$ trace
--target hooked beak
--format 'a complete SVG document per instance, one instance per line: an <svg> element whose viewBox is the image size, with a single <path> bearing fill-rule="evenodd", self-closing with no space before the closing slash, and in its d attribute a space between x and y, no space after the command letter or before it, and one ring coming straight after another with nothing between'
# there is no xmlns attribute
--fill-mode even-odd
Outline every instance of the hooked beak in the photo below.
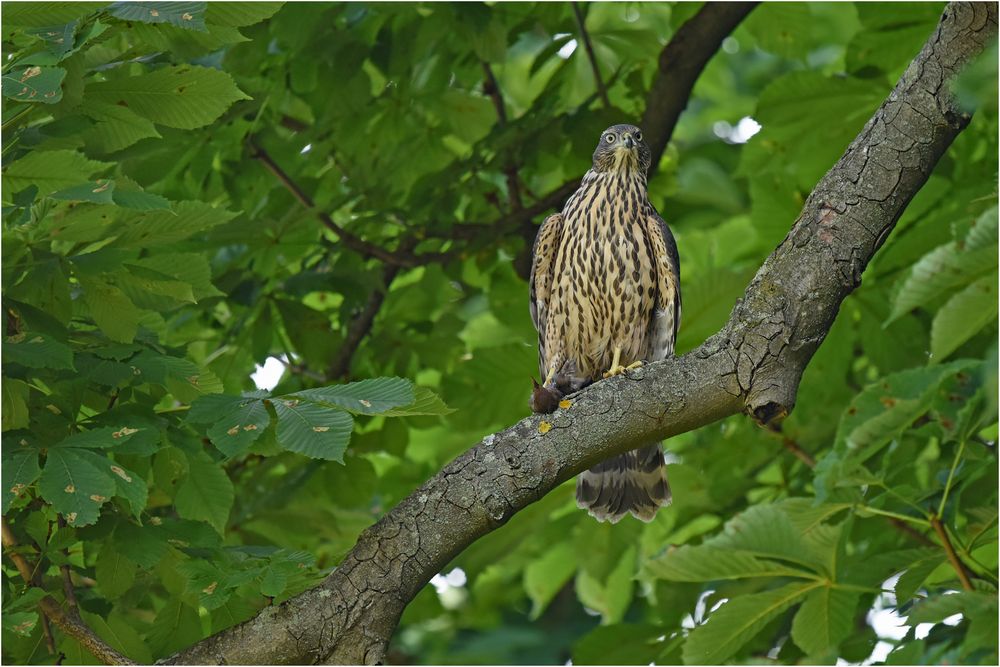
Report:
<svg viewBox="0 0 1000 667"><path fill-rule="evenodd" d="M631 150L635 145L635 143L630 133L626 133L624 136L624 143L626 147Z"/></svg>

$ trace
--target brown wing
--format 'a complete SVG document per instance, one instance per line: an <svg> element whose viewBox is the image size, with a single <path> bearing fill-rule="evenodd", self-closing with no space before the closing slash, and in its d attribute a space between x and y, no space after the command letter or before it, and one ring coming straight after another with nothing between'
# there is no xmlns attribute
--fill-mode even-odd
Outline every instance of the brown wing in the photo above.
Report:
<svg viewBox="0 0 1000 667"><path fill-rule="evenodd" d="M656 303L653 315L649 325L649 361L658 361L673 355L681 315L680 268L679 256L673 236L665 222L654 209L647 219L647 230L651 239L656 266Z"/></svg>
<svg viewBox="0 0 1000 667"><path fill-rule="evenodd" d="M562 233L563 217L560 212L546 218L538 231L533 248L532 265L529 281L530 289L529 306L533 323L538 333L539 361L540 375L544 378L547 371L547 358L545 344L545 330L554 280L555 260Z"/></svg>

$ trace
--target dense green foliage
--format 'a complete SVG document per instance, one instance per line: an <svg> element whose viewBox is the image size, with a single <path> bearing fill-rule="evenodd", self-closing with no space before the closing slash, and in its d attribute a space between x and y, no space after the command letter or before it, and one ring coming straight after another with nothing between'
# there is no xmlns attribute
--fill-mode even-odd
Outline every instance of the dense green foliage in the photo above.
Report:
<svg viewBox="0 0 1000 667"><path fill-rule="evenodd" d="M41 587L61 601L66 570L85 620L109 644L139 662L160 658L306 589L339 562L361 531L466 447L523 417L536 361L525 281L517 275L532 235L506 217L582 174L601 128L640 118L661 47L698 5L624 3L581 6L612 107L604 108L569 4L120 3L6 3L3 8L3 513ZM776 434L739 417L669 440L674 504L651 523L598 524L575 508L569 481L469 548L445 571L462 570L420 593L403 616L389 658L414 663L646 663L864 660L880 638L866 617L873 605L909 618L910 629L888 657L889 664L996 663L997 571L997 77L995 47L962 80L958 93L977 114L915 199L851 297L802 380L796 409ZM678 353L693 348L721 326L755 270L788 230L808 192L871 115L935 26L942 4L773 4L757 7L706 67L649 189L674 231L681 253L684 312ZM76 641L53 629L57 654L48 652L33 591L5 556L3 564L3 660L12 663L94 662ZM323 225L267 165L278 165L333 223L368 243L404 254L449 253L396 271ZM331 364L373 302L374 322L348 362L349 385ZM269 357L284 357L287 368L274 392L256 391L249 375ZM964 589L932 525L938 521L969 573L971 590ZM734 130L749 115L763 126L749 141ZM938 623L917 639L916 623Z"/></svg>

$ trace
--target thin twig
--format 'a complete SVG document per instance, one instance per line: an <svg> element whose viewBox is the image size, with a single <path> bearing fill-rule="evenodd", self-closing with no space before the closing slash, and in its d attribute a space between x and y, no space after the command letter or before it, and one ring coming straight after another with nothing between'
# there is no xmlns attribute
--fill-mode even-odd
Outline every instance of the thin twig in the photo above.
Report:
<svg viewBox="0 0 1000 667"><path fill-rule="evenodd" d="M386 295L399 270L399 266L386 266L383 272L381 285L376 287L369 296L368 300L361 312L354 317L349 325L345 339L329 368L327 374L329 380L346 379L349 375L353 356L364 337L370 332L375 318L383 303Z"/></svg>
<svg viewBox="0 0 1000 667"><path fill-rule="evenodd" d="M605 109L610 109L611 107L606 88L600 73L598 62L588 33L585 26L585 21L578 2L573 1L571 4L580 34L580 37L585 49L592 69L597 89Z"/></svg>
<svg viewBox="0 0 1000 667"><path fill-rule="evenodd" d="M926 546L937 546L935 542L908 523L899 519L892 517L886 518L898 531L905 533L916 541Z"/></svg>
<svg viewBox="0 0 1000 667"><path fill-rule="evenodd" d="M486 79L484 87L484 91L491 97L497 114L498 124L503 129L507 124L507 119L504 102L498 83L490 65L484 60L482 65ZM519 179L516 166L509 158L509 153L505 160L504 168L512 210L518 211L523 208Z"/></svg>
<svg viewBox="0 0 1000 667"><path fill-rule="evenodd" d="M50 655L56 655L56 647L54 637L52 633L50 622L47 616L43 613L40 618L43 635L45 640L47 649Z"/></svg>
<svg viewBox="0 0 1000 667"><path fill-rule="evenodd" d="M119 665L132 665L137 664L108 645L85 624L74 608L69 611L64 610L58 601L46 594L38 603L41 610L60 630L77 641L92 654L106 664ZM16 551L18 544L8 523L6 517L2 520L2 542L5 552L12 561L26 583L33 588L32 569L23 556Z"/></svg>
<svg viewBox="0 0 1000 667"><path fill-rule="evenodd" d="M405 267L413 267L428 263L446 260L449 256L443 253L427 253L416 257L408 252L394 252L360 238L337 223L326 213L318 209L311 197L302 190L274 160L267 151L259 146L252 137L248 142L252 150L252 157L260 161L304 207L313 212L320 222L335 234L349 248L363 255L374 257L388 264Z"/></svg>
<svg viewBox="0 0 1000 667"><path fill-rule="evenodd" d="M320 382L326 382L328 378L321 374L311 370L303 364L295 363L291 361L287 361L281 357L274 357L281 363L282 363L289 372L296 375L301 375Z"/></svg>
<svg viewBox="0 0 1000 667"><path fill-rule="evenodd" d="M814 468L816 464L815 459L807 452L794 440L786 436L782 436L782 443L785 448L800 460L809 468Z"/></svg>
<svg viewBox="0 0 1000 667"><path fill-rule="evenodd" d="M59 567L62 576L64 592L67 603L72 610L77 610L79 606L76 597L72 581L70 568L68 564L64 564ZM57 515L57 523L60 529L64 529L67 525L65 520L61 515ZM62 553L68 560L69 554L68 549L63 549Z"/></svg>
<svg viewBox="0 0 1000 667"><path fill-rule="evenodd" d="M965 448L965 441L963 438L960 442L949 471L937 512L937 516L943 516L947 500L957 467Z"/></svg>
<svg viewBox="0 0 1000 667"><path fill-rule="evenodd" d="M959 557L955 550L944 526L936 515L930 516L930 522L941 542L950 563L955 570L963 587L967 591L972 591L973 587L965 566Z"/></svg>

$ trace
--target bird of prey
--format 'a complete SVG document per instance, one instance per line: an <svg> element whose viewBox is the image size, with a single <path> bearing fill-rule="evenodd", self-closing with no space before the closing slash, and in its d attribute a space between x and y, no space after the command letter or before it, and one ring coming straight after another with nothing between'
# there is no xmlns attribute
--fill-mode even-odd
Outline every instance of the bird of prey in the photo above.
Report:
<svg viewBox="0 0 1000 667"><path fill-rule="evenodd" d="M601 379L672 355L681 313L678 252L671 231L647 198L647 172L652 158L638 127L621 123L603 131L593 157L593 165L561 211L544 220L534 243L530 282L530 311L539 339L539 369L544 382L534 390L530 405L535 412L553 412L562 396ZM577 477L576 503L600 521L616 522L628 513L644 521L651 521L659 507L669 504L671 497L661 444L652 443L602 462Z"/></svg>

